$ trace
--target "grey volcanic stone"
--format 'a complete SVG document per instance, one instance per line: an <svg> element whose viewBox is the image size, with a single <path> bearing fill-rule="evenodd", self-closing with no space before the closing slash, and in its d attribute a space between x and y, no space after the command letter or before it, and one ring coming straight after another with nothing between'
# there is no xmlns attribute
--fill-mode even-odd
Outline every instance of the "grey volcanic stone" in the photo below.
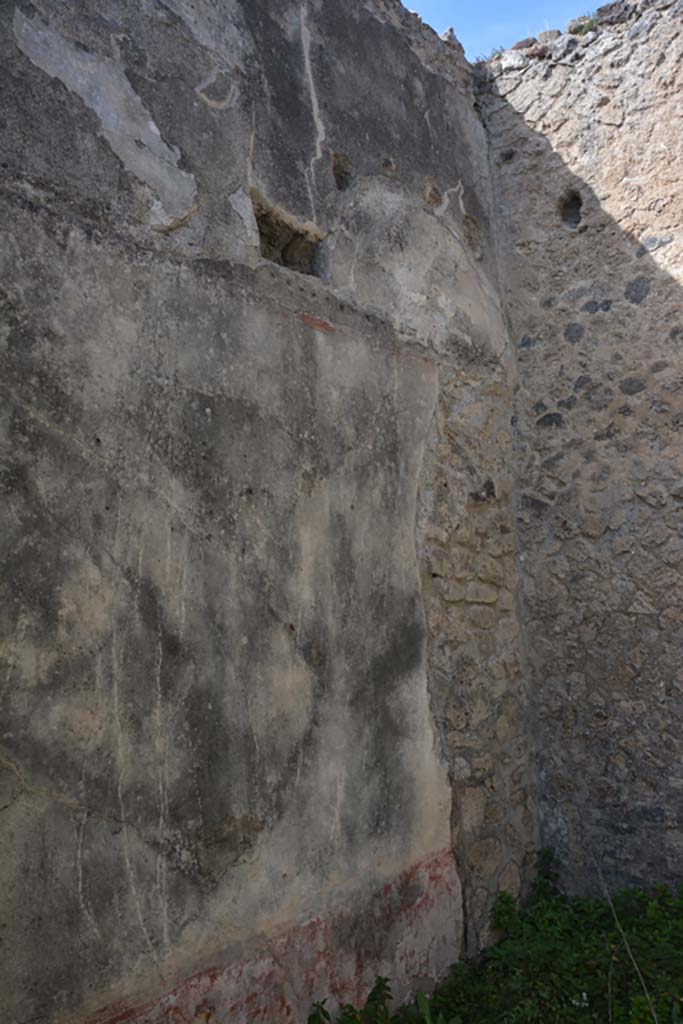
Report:
<svg viewBox="0 0 683 1024"><path fill-rule="evenodd" d="M544 59L550 55L550 51L549 46L538 44L525 51L526 55L531 58L538 59Z"/></svg>
<svg viewBox="0 0 683 1024"><path fill-rule="evenodd" d="M512 46L512 50L516 51L519 50L527 50L535 46L538 40L534 37L528 37L516 43Z"/></svg>
<svg viewBox="0 0 683 1024"><path fill-rule="evenodd" d="M626 287L624 293L626 298L632 303L638 305L646 299L651 289L651 283L649 279L643 276L638 276L629 282Z"/></svg>
<svg viewBox="0 0 683 1024"><path fill-rule="evenodd" d="M501 54L500 63L503 72L522 69L528 66L529 62L528 56L524 53L518 50L508 49Z"/></svg>
<svg viewBox="0 0 683 1024"><path fill-rule="evenodd" d="M564 333L564 338L571 343L574 344L582 338L585 332L585 329L582 324L573 322L568 324L565 328Z"/></svg>
<svg viewBox="0 0 683 1024"><path fill-rule="evenodd" d="M564 34L559 37L553 44L551 48L551 57L555 60L563 60L569 56L579 46L579 40L576 35Z"/></svg>
<svg viewBox="0 0 683 1024"><path fill-rule="evenodd" d="M649 252L654 252L671 244L674 236L670 235L661 236L655 235L643 237L641 243L642 249L642 253Z"/></svg>
<svg viewBox="0 0 683 1024"><path fill-rule="evenodd" d="M635 395L645 390L646 386L645 382L639 378L628 378L619 383L619 388L622 393L629 395Z"/></svg>
<svg viewBox="0 0 683 1024"><path fill-rule="evenodd" d="M616 0L614 2L603 5L596 10L594 18L598 25L618 25L629 20L634 15L635 11L634 5L628 0Z"/></svg>

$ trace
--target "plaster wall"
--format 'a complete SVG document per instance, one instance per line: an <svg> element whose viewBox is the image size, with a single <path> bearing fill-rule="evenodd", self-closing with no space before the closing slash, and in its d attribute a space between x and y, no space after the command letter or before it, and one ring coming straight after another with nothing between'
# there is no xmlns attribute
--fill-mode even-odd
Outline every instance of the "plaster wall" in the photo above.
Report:
<svg viewBox="0 0 683 1024"><path fill-rule="evenodd" d="M284 1021L303 1017L313 999L360 1000L378 973L392 977L398 998L442 975L461 950L484 939L490 898L503 883L519 887L534 839L524 688L513 583L509 349L496 281L486 137L474 107L471 74L457 44L442 42L395 3L115 2L100 8L22 2L0 9L3 145L1 190L2 528L2 916L1 1016L9 1022Z"/></svg>

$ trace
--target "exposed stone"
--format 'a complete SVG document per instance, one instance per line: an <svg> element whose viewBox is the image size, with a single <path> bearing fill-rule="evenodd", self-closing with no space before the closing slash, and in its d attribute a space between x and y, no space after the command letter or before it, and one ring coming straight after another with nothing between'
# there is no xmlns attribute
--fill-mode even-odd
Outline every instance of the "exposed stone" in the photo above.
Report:
<svg viewBox="0 0 683 1024"><path fill-rule="evenodd" d="M500 841L494 837L478 840L470 847L468 860L469 866L473 873L485 878L490 878L496 874L500 864L502 849Z"/></svg>
<svg viewBox="0 0 683 1024"><path fill-rule="evenodd" d="M630 0L616 0L614 2L603 5L596 10L594 17L595 22L599 25L618 25L629 20L635 13L635 9Z"/></svg>
<svg viewBox="0 0 683 1024"><path fill-rule="evenodd" d="M560 61L566 59L577 49L579 42L575 35L567 34L563 34L558 37L551 47L551 55L553 60Z"/></svg>
<svg viewBox="0 0 683 1024"><path fill-rule="evenodd" d="M619 389L622 393L629 395L635 395L645 390L646 386L645 382L639 378L628 378L620 382Z"/></svg>
<svg viewBox="0 0 683 1024"><path fill-rule="evenodd" d="M593 314L599 312L609 312L612 306L611 300L604 299L600 301L594 300L590 300L582 307L582 311Z"/></svg>
<svg viewBox="0 0 683 1024"><path fill-rule="evenodd" d="M560 37L562 33L557 29L549 29L538 33L538 42L541 44L550 44Z"/></svg>
<svg viewBox="0 0 683 1024"><path fill-rule="evenodd" d="M650 281L645 276L638 276L628 283L624 292L625 297L633 304L638 305L646 299L650 291L651 285Z"/></svg>
<svg viewBox="0 0 683 1024"><path fill-rule="evenodd" d="M480 787L468 787L464 792L460 800L461 826L465 832L476 833L484 823L484 812L487 799L487 793L485 789Z"/></svg>
<svg viewBox="0 0 683 1024"><path fill-rule="evenodd" d="M511 49L514 51L523 50L527 50L535 46L538 41L535 37L528 37L514 44Z"/></svg>
<svg viewBox="0 0 683 1024"><path fill-rule="evenodd" d="M508 892L516 898L519 896L521 889L521 876L519 868L514 862L510 862L504 869L500 876L499 883L500 890Z"/></svg>
<svg viewBox="0 0 683 1024"><path fill-rule="evenodd" d="M583 336L585 332L585 329L581 323L570 323L565 327L564 334L564 338L572 344L576 344Z"/></svg>
<svg viewBox="0 0 683 1024"><path fill-rule="evenodd" d="M666 507L668 500L667 490L661 485L655 483L643 482L634 487L634 493L649 505L654 508L660 509Z"/></svg>
<svg viewBox="0 0 683 1024"><path fill-rule="evenodd" d="M619 100L615 99L600 107L598 111L598 118L604 124L619 127L624 123L625 113L623 104Z"/></svg>
<svg viewBox="0 0 683 1024"><path fill-rule="evenodd" d="M601 537L607 531L607 524L601 516L596 514L584 516L582 527L582 532L584 535L594 539Z"/></svg>
<svg viewBox="0 0 683 1024"><path fill-rule="evenodd" d="M672 243L674 237L670 235L662 236L655 235L643 237L641 243L641 248L637 251L636 255L643 255L647 252L654 252Z"/></svg>
<svg viewBox="0 0 683 1024"><path fill-rule="evenodd" d="M503 72L507 72L513 70L519 70L525 68L529 63L529 59L527 55L517 50L509 49L503 52L500 57L500 67Z"/></svg>
<svg viewBox="0 0 683 1024"><path fill-rule="evenodd" d="M466 586L465 599L468 603L484 604L495 604L498 594L496 587L478 581L474 581Z"/></svg>

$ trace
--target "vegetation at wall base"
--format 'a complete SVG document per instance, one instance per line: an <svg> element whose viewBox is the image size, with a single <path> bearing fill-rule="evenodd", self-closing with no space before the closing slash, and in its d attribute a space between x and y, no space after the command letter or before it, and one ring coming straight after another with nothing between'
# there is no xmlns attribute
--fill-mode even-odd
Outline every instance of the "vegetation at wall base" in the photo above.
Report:
<svg viewBox="0 0 683 1024"><path fill-rule="evenodd" d="M379 977L363 1009L345 1006L335 1020L341 1024L577 1024L683 1024L683 887L674 893L664 886L626 890L608 899L568 899L558 890L551 857L545 856L529 904L520 909L510 894L501 894L494 909L492 923L505 937L475 961L458 963L429 999L421 992L413 1004L390 1013L391 990L388 980ZM328 1024L332 1019L324 1001L314 1007L307 1024Z"/></svg>

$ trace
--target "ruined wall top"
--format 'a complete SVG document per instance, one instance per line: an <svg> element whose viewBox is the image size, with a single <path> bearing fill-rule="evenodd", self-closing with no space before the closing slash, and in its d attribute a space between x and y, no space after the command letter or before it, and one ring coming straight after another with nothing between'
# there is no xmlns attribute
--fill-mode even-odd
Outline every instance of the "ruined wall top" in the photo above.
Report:
<svg viewBox="0 0 683 1024"><path fill-rule="evenodd" d="M613 66L622 66L628 61L632 48L645 39L660 13L667 11L674 17L683 15L683 6L679 0L616 0L600 7L594 14L571 19L563 33L557 29L550 29L520 41L510 48L498 51L489 59L479 63L487 78L495 79L513 72L523 72L546 78L554 65L579 66L586 58L604 60L626 41L627 49L621 52L618 65L612 57L609 63Z"/></svg>

